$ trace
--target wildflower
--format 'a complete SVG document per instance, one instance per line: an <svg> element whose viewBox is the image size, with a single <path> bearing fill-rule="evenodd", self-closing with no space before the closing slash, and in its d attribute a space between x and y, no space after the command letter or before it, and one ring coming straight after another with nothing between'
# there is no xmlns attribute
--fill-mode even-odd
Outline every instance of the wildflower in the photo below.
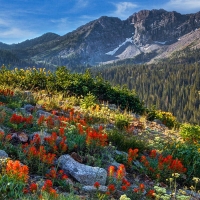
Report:
<svg viewBox="0 0 200 200"><path fill-rule="evenodd" d="M68 176L65 174L64 174L61 179L66 180L64 179L68 179Z"/></svg>
<svg viewBox="0 0 200 200"><path fill-rule="evenodd" d="M114 176L115 168L114 166L110 166L108 170L108 175L110 178Z"/></svg>
<svg viewBox="0 0 200 200"><path fill-rule="evenodd" d="M153 190L149 190L146 195L146 196L151 198L155 196L155 191Z"/></svg>
<svg viewBox="0 0 200 200"><path fill-rule="evenodd" d="M0 131L0 142L2 140L4 136L4 132L2 131Z"/></svg>
<svg viewBox="0 0 200 200"><path fill-rule="evenodd" d="M126 194L122 195L121 195L119 200L132 200L126 196Z"/></svg>
<svg viewBox="0 0 200 200"><path fill-rule="evenodd" d="M131 185L129 181L127 181L124 177L122 180L122 183L128 187Z"/></svg>
<svg viewBox="0 0 200 200"><path fill-rule="evenodd" d="M48 179L45 181L43 188L42 186L42 190L49 191L50 189L53 185L52 181Z"/></svg>
<svg viewBox="0 0 200 200"><path fill-rule="evenodd" d="M170 165L169 168L171 170L176 173L184 173L188 170L185 168L184 167L180 160L176 159L177 160L173 160Z"/></svg>
<svg viewBox="0 0 200 200"><path fill-rule="evenodd" d="M64 137L64 135L65 131L63 127L62 126L59 130L59 135L60 137Z"/></svg>
<svg viewBox="0 0 200 200"><path fill-rule="evenodd" d="M45 116L44 115L40 115L39 119L38 120L38 125L40 126L44 123L45 119Z"/></svg>
<svg viewBox="0 0 200 200"><path fill-rule="evenodd" d="M110 184L109 186L108 184L108 189L110 193L113 193L115 190L115 185L114 184Z"/></svg>
<svg viewBox="0 0 200 200"><path fill-rule="evenodd" d="M192 177L194 178L192 180L196 183L198 183L200 180L200 178L196 177Z"/></svg>
<svg viewBox="0 0 200 200"><path fill-rule="evenodd" d="M26 188L24 188L23 191L24 194L28 194L29 192L30 191Z"/></svg>
<svg viewBox="0 0 200 200"><path fill-rule="evenodd" d="M123 164L121 164L118 168L117 173L116 171L116 176L117 180L122 180L124 178L126 171L125 173L125 168Z"/></svg>
<svg viewBox="0 0 200 200"><path fill-rule="evenodd" d="M28 166L24 165L21 165L21 164L18 160L16 161L9 160L7 163L6 168L6 173L9 177L14 179L17 180L24 182L24 183L27 182L28 178L28 173L29 171Z"/></svg>
<svg viewBox="0 0 200 200"><path fill-rule="evenodd" d="M50 174L46 174L46 177L51 179L55 179L56 177L56 173L57 175L55 168L52 168L49 173Z"/></svg>
<svg viewBox="0 0 200 200"><path fill-rule="evenodd" d="M32 193L36 192L38 187L36 183L31 183L29 187L29 188Z"/></svg>
<svg viewBox="0 0 200 200"><path fill-rule="evenodd" d="M143 193L145 186L144 184L140 184L139 187L140 191L142 191Z"/></svg>
<svg viewBox="0 0 200 200"><path fill-rule="evenodd" d="M94 185L94 187L98 189L100 187L100 183L99 182L95 182Z"/></svg>
<svg viewBox="0 0 200 200"><path fill-rule="evenodd" d="M121 187L122 191L126 191L127 190L127 186L126 185L122 185Z"/></svg>
<svg viewBox="0 0 200 200"><path fill-rule="evenodd" d="M51 188L53 187L53 185L52 181L48 179L49 180L46 180L42 188L42 190L48 192L52 197L56 198L58 195L55 189Z"/></svg>
<svg viewBox="0 0 200 200"><path fill-rule="evenodd" d="M5 139L7 142L11 140L12 138L11 134L8 134L5 138Z"/></svg>
<svg viewBox="0 0 200 200"><path fill-rule="evenodd" d="M137 156L138 158L138 151L140 150L136 149L132 149L130 148L128 152L128 161L127 161L129 166L130 164L131 166L132 161L136 159Z"/></svg>
<svg viewBox="0 0 200 200"><path fill-rule="evenodd" d="M134 187L133 192L138 193L139 192L139 188L135 188Z"/></svg>
<svg viewBox="0 0 200 200"><path fill-rule="evenodd" d="M156 150L151 150L150 155L151 158L155 158L157 153Z"/></svg>

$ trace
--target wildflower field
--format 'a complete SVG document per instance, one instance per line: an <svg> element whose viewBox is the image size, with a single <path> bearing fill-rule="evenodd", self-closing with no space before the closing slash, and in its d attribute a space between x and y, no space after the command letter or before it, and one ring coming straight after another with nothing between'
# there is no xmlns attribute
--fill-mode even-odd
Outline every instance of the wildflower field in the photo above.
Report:
<svg viewBox="0 0 200 200"><path fill-rule="evenodd" d="M180 124L171 113L145 108L135 92L125 88L113 87L99 77L93 77L88 71L84 74L71 74L64 68L59 68L54 72L47 72L43 69L20 69L10 70L3 66L0 70L0 199L14 199L18 200L45 199L71 200L86 199L97 200L118 199L123 200L158 199L200 199L200 126L189 124ZM57 162L62 155L70 155L77 162L85 166L98 167L107 171L106 183L102 185L99 181L91 181L90 190L85 190L85 186Z"/></svg>

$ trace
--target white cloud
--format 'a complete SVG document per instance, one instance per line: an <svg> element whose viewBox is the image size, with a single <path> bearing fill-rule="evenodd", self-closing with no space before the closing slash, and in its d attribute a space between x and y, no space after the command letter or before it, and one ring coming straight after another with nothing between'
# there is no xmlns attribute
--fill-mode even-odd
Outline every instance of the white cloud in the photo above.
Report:
<svg viewBox="0 0 200 200"><path fill-rule="evenodd" d="M173 11L171 10L177 11L183 13L187 13L196 12L200 10L200 0L170 0L169 2L165 4L163 8L168 9L166 10L170 10Z"/></svg>
<svg viewBox="0 0 200 200"><path fill-rule="evenodd" d="M115 13L114 11L113 15L118 17L122 19L124 19L128 17L132 14L134 13L134 9L138 7L138 5L134 3L130 2L121 2L117 3L114 3L114 4L116 8Z"/></svg>
<svg viewBox="0 0 200 200"><path fill-rule="evenodd" d="M68 11L71 13L81 12L79 11L85 8L89 5L89 0L77 0L74 6L73 6L71 10Z"/></svg>
<svg viewBox="0 0 200 200"><path fill-rule="evenodd" d="M34 32L33 32L26 30L22 30L18 28L12 27L14 28L7 29L9 30L1 31L0 34L0 38L22 38L32 36Z"/></svg>
<svg viewBox="0 0 200 200"><path fill-rule="evenodd" d="M28 30L24 30L14 27L11 28L3 31L0 31L0 42L2 38L3 39L7 42L5 43L15 43L15 41L23 41L27 39L28 38L33 38L39 36L36 33Z"/></svg>
<svg viewBox="0 0 200 200"><path fill-rule="evenodd" d="M35 31L27 30L30 28L21 22L17 20L13 20L15 19L0 16L1 17L3 17L0 20L0 30L1 28L0 35L0 42L13 43L14 43L17 41L22 41L28 38L32 38L36 36L37 35Z"/></svg>
<svg viewBox="0 0 200 200"><path fill-rule="evenodd" d="M50 21L55 25L52 25L56 27L56 31L59 32L65 31L64 32L69 29L70 29L70 24L71 26L70 22L71 23L68 19L66 16L66 18L54 19Z"/></svg>

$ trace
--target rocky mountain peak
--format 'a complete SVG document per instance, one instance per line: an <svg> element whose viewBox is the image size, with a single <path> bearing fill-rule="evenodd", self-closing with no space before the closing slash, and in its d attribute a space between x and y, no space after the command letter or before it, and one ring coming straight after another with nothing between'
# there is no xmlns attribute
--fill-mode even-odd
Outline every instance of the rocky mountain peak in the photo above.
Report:
<svg viewBox="0 0 200 200"><path fill-rule="evenodd" d="M51 33L45 34L37 38L14 45L7 45L0 42L0 49L13 50L11 51L21 59L30 60L40 65L46 63L54 67L60 65L69 66L90 64L91 65L97 65L101 63L110 62L129 58L137 59L136 56L147 54L151 54L151 57L147 56L149 60L166 50L166 47L178 41L183 36L199 28L200 28L200 12L192 14L187 14L183 15L175 11L171 12L161 9L155 10L142 10L132 15L127 20L121 20L116 17L111 17L103 16L86 24L63 36L61 36ZM141 59L135 63L142 62Z"/></svg>

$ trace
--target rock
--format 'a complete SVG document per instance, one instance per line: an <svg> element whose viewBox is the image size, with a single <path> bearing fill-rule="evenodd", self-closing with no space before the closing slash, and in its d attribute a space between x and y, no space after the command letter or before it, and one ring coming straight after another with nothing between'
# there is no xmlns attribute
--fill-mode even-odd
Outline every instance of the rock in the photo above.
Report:
<svg viewBox="0 0 200 200"><path fill-rule="evenodd" d="M29 104L28 104L24 106L25 111L28 112L32 113L32 112L35 108L33 105Z"/></svg>
<svg viewBox="0 0 200 200"><path fill-rule="evenodd" d="M114 124L110 124L112 123L106 125L106 130L111 130L115 128Z"/></svg>
<svg viewBox="0 0 200 200"><path fill-rule="evenodd" d="M153 122L156 122L158 124L162 124L162 121L158 119L154 119Z"/></svg>
<svg viewBox="0 0 200 200"><path fill-rule="evenodd" d="M3 150L0 150L0 159L3 158L8 158L8 154Z"/></svg>
<svg viewBox="0 0 200 200"><path fill-rule="evenodd" d="M105 169L97 167L92 167L87 165L81 164L73 159L70 155L63 155L59 157L57 162L60 168L62 168L65 172L69 174L82 184L87 185L92 185L96 182L99 182L101 186L102 185L105 185L107 176L107 172Z"/></svg>
<svg viewBox="0 0 200 200"><path fill-rule="evenodd" d="M92 192L96 192L97 190L97 188L93 186L83 186L82 189L83 191L91 193ZM100 185L98 189L98 191L103 192L105 193L107 190L107 186L102 186Z"/></svg>
<svg viewBox="0 0 200 200"><path fill-rule="evenodd" d="M4 131L1 127L0 129L0 132L3 132L4 134Z"/></svg>
<svg viewBox="0 0 200 200"><path fill-rule="evenodd" d="M36 113L37 116L40 117L42 115L46 117L48 117L52 115L51 113L43 111L44 110L38 110Z"/></svg>
<svg viewBox="0 0 200 200"><path fill-rule="evenodd" d="M110 110L116 110L117 108L118 107L114 104L109 104L108 107Z"/></svg>
<svg viewBox="0 0 200 200"><path fill-rule="evenodd" d="M123 156L128 157L128 154L125 152L117 150L115 150L115 155L122 155Z"/></svg>
<svg viewBox="0 0 200 200"><path fill-rule="evenodd" d="M80 163L84 162L83 161L82 157L75 152L72 152L71 155L72 158L76 161Z"/></svg>
<svg viewBox="0 0 200 200"><path fill-rule="evenodd" d="M16 133L12 133L12 140L14 141L18 141L18 143L24 143L28 142L28 138L29 139L27 134L23 132L20 132Z"/></svg>

